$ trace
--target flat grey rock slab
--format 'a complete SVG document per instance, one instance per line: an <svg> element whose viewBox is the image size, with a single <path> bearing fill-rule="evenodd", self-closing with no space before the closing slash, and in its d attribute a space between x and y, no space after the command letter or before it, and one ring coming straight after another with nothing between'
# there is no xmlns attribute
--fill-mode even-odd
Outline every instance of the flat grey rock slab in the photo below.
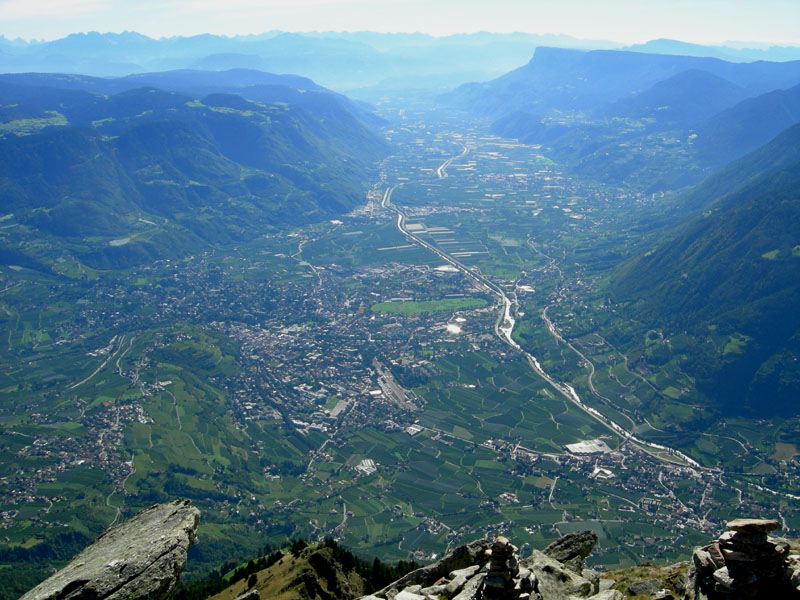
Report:
<svg viewBox="0 0 800 600"><path fill-rule="evenodd" d="M775 520L757 519L736 519L726 524L727 529L738 532L750 534L753 533L765 533L782 529L780 522Z"/></svg>
<svg viewBox="0 0 800 600"><path fill-rule="evenodd" d="M24 595L20 600L76 600L88 598L95 600L161 600L169 597L176 586L186 562L187 551L195 539L200 513L187 499L152 506L127 521L108 530L91 545L78 554L66 567Z"/></svg>
<svg viewBox="0 0 800 600"><path fill-rule="evenodd" d="M410 591L402 590L395 596L395 600L426 600L425 596L415 593Z"/></svg>
<svg viewBox="0 0 800 600"><path fill-rule="evenodd" d="M586 599L587 600L624 600L625 596L617 590L605 590Z"/></svg>

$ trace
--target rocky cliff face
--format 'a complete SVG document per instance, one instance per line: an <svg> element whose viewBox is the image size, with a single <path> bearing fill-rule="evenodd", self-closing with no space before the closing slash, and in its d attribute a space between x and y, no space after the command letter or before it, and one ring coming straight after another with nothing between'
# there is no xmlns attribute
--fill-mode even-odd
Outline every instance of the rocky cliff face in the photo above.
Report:
<svg viewBox="0 0 800 600"><path fill-rule="evenodd" d="M131 519L106 531L96 542L81 552L63 569L23 596L20 600L161 600L169 597L175 589L186 562L187 552L195 538L200 513L187 499L154 506L140 513Z"/></svg>

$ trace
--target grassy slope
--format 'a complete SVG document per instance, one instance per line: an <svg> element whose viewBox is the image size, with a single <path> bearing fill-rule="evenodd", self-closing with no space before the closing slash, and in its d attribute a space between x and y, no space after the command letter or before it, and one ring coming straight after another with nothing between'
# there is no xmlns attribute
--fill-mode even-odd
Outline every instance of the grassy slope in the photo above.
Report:
<svg viewBox="0 0 800 600"><path fill-rule="evenodd" d="M273 600L288 600L316 598L348 600L362 596L365 592L363 579L353 571L345 573L341 565L336 562L330 548L305 548L296 559L292 554L287 554L275 564L257 573L257 582L255 586L261 597ZM248 590L248 579L244 578L213 597L212 600L232 600Z"/></svg>

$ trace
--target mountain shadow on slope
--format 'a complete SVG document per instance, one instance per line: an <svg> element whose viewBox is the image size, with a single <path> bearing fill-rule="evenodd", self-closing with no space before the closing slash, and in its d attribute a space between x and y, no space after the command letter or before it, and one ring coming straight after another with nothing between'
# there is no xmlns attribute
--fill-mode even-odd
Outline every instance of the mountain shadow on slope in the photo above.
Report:
<svg viewBox="0 0 800 600"><path fill-rule="evenodd" d="M733 164L727 172L737 171L738 186L731 190L719 183L725 180L725 172L703 184L692 196L717 193L705 211L672 233L669 239L619 269L610 284L617 300L626 305L630 315L647 327L659 326L672 333L688 332L695 344L681 367L696 378L700 389L726 413L755 415L798 414L797 398L800 394L800 314L795 300L800 296L800 142L800 125L796 125L755 153Z"/></svg>
<svg viewBox="0 0 800 600"><path fill-rule="evenodd" d="M699 159L710 166L718 168L765 144L781 132L800 121L800 84L787 89L778 89L756 97L746 99L741 102L698 124L694 129L696 136L693 143Z"/></svg>

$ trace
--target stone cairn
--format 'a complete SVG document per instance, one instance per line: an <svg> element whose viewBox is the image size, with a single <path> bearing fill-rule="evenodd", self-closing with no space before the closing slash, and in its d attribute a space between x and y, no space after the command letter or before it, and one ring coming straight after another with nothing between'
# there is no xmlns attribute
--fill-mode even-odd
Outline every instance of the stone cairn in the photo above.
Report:
<svg viewBox="0 0 800 600"><path fill-rule="evenodd" d="M800 581L800 573L793 568L789 556L789 544L785 540L768 537L768 533L782 528L777 521L757 519L738 519L728 523L726 532L716 541L694 551L690 570L687 598L699 600L726 600L779 598L783 599L800 598L797 585Z"/></svg>
<svg viewBox="0 0 800 600"><path fill-rule="evenodd" d="M489 563L487 571L482 581L478 597L487 600L528 600L534 591L535 577L528 569L519 567L516 555L517 549L507 538L500 536L494 542L489 553Z"/></svg>
<svg viewBox="0 0 800 600"><path fill-rule="evenodd" d="M518 597L519 593L514 591L515 585L514 579L518 576L519 572L517 561L514 555L517 550L506 537L500 536L494 542L490 551L488 570L482 584L482 597L488 600L504 600Z"/></svg>
<svg viewBox="0 0 800 600"><path fill-rule="evenodd" d="M624 600L620 591L608 589L613 581L607 580L608 586L601 592L599 576L590 569L583 569L583 576L576 572L596 539L589 531L568 535L551 546L551 551L571 562L569 566L541 551L532 548L527 558L520 560L513 545L504 536L493 540L479 540L459 547L435 563L416 570L369 596L364 596L360 600L596 600Z"/></svg>

